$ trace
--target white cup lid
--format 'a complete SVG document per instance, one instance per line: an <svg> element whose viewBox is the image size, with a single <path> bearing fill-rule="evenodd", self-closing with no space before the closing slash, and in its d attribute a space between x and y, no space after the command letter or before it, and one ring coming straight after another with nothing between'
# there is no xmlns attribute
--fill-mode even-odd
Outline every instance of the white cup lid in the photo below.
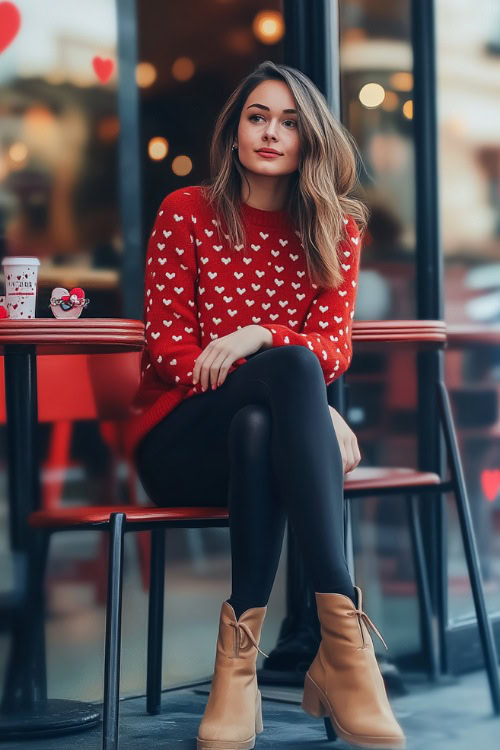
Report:
<svg viewBox="0 0 500 750"><path fill-rule="evenodd" d="M2 265L40 265L40 261L37 257L5 256L2 261Z"/></svg>

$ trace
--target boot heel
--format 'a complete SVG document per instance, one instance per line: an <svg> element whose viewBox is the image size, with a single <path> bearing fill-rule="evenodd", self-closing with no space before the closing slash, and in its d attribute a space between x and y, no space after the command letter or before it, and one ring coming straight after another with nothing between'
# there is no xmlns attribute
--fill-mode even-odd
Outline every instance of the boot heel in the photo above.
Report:
<svg viewBox="0 0 500 750"><path fill-rule="evenodd" d="M256 710L255 723L255 731L257 735L263 732L262 706L262 702L261 693L259 689L257 692Z"/></svg>
<svg viewBox="0 0 500 750"><path fill-rule="evenodd" d="M304 687L303 698L301 706L304 711L315 718L321 718L329 716L328 712L324 707L318 694L315 684L306 672Z"/></svg>

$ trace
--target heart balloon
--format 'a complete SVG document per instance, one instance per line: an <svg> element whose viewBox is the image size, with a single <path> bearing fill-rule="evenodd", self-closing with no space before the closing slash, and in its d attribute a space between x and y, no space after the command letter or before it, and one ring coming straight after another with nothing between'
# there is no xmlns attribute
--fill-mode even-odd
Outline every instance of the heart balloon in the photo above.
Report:
<svg viewBox="0 0 500 750"><path fill-rule="evenodd" d="M21 18L19 11L13 3L9 2L0 2L0 54L9 46L16 36L20 28Z"/></svg>
<svg viewBox="0 0 500 750"><path fill-rule="evenodd" d="M481 472L481 487L488 501L493 502L499 493L500 489L500 469L486 469Z"/></svg>
<svg viewBox="0 0 500 750"><path fill-rule="evenodd" d="M110 78L113 72L114 67L114 63L112 59L107 58L107 59L95 56L92 61L94 70L96 74L102 83L106 83Z"/></svg>

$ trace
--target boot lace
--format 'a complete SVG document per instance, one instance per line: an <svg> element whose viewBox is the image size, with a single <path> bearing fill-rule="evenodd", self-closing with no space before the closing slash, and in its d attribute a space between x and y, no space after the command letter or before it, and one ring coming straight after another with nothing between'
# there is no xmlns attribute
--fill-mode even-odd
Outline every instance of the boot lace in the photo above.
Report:
<svg viewBox="0 0 500 750"><path fill-rule="evenodd" d="M257 649L257 650L267 658L270 658L260 648L253 635L249 627L246 623L242 622L230 622L229 624L236 629L236 642L235 655L238 656L239 652L239 648L243 646L243 642L244 634L245 633L250 641Z"/></svg>
<svg viewBox="0 0 500 750"><path fill-rule="evenodd" d="M362 636L363 641L363 645L366 645L362 627L361 626L361 620L363 620L367 626L371 628L381 640L387 650L388 648L383 638L378 630L366 613L360 609L355 609L347 612L348 616L358 616L358 619Z"/></svg>

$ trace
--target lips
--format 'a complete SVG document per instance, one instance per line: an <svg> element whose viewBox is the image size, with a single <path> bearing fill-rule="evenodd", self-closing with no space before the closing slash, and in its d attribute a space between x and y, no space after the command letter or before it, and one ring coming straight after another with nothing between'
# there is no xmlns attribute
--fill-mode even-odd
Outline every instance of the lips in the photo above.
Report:
<svg viewBox="0 0 500 750"><path fill-rule="evenodd" d="M265 149L260 149L256 151L258 152L265 153L269 153L277 155L281 155L281 153L276 151L276 150L264 148Z"/></svg>

